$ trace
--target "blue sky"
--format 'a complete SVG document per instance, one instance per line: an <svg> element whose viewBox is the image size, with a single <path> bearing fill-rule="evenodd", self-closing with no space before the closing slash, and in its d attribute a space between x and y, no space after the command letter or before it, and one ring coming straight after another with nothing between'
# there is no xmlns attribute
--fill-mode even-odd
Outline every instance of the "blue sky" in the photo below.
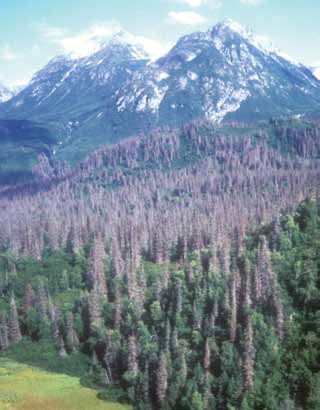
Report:
<svg viewBox="0 0 320 410"><path fill-rule="evenodd" d="M274 45L295 59L309 65L320 62L320 27L319 23L320 11L320 2L316 0L80 0L0 0L0 82L7 84L18 84L26 81L53 56L66 52L77 54L87 52L92 47L96 37L107 37L118 30L123 29L141 37L151 50L159 54L177 40L181 35L199 30L206 30L220 20L231 18L261 34L267 36Z"/></svg>

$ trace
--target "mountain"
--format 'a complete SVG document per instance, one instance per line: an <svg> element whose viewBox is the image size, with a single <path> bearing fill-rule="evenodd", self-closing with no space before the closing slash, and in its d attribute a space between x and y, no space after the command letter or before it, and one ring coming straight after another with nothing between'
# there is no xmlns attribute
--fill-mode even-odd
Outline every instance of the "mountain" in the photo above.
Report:
<svg viewBox="0 0 320 410"><path fill-rule="evenodd" d="M275 115L288 115L317 107L320 100L320 83L306 67L288 60L285 56L266 44L264 40L231 20L218 24L206 33L196 33L183 37L169 53L155 63L136 73L133 79L119 92L116 103L119 111L130 112L137 116L141 113L153 117L155 123L164 124L182 122L189 118L205 117L216 122L229 119L250 120L269 117Z"/></svg>
<svg viewBox="0 0 320 410"><path fill-rule="evenodd" d="M217 24L207 32L198 32L185 36L165 55L154 62L130 34L122 32L100 46L92 55L79 58L60 56L52 60L34 76L30 84L16 96L1 106L0 115L6 118L32 119L46 125L57 137L59 144L56 148L56 156L75 162L100 145L116 141L127 136L147 132L156 127L169 125L175 127L193 119L206 118L216 123L224 121L252 121L278 116L290 116L319 110L320 98L320 82L307 67L293 61L270 45L263 37L257 36L233 21L228 20Z"/></svg>
<svg viewBox="0 0 320 410"><path fill-rule="evenodd" d="M29 84L9 102L2 107L1 116L6 118L31 119L44 123L58 135L60 135L64 143L71 134L80 127L84 127L88 121L91 125L101 116L103 111L112 102L112 97L133 72L141 68L150 58L141 45L135 43L135 38L126 32L119 32L111 40L100 45L99 49L92 55L76 58L70 55L63 55L54 58L42 69L35 74ZM97 138L96 146L105 142L105 132L101 129Z"/></svg>
<svg viewBox="0 0 320 410"><path fill-rule="evenodd" d="M99 107L113 95L132 72L140 67L149 57L139 45L131 44L126 33L119 33L108 42L101 45L98 51L91 55L79 58L74 58L69 55L62 55L53 59L42 69L35 74L29 85L10 102L5 109L10 117L34 117L38 120L43 117L50 121L55 121L61 117L61 122L69 120L78 115L90 116L91 112Z"/></svg>
<svg viewBox="0 0 320 410"><path fill-rule="evenodd" d="M50 61L44 68L35 74L31 81L26 87L3 106L6 114L0 115L6 120L0 120L0 142L1 152L0 183L6 183L12 181L20 181L31 175L31 170L39 153L44 153L49 157L53 157L61 145L65 148L69 138L77 128L81 120L82 127L92 116L96 118L116 91L131 73L149 60L149 55L125 32L117 34L109 43L101 44L99 49L92 55L76 59L72 56L59 56ZM86 147L84 143L80 144L73 154L77 158L80 152L81 157L86 155L89 151L106 141L100 137L105 135L102 130L94 142L90 141L90 150Z"/></svg>
<svg viewBox="0 0 320 410"><path fill-rule="evenodd" d="M0 85L0 103L6 102L7 101L11 99L13 95L12 91L7 87L1 84Z"/></svg>

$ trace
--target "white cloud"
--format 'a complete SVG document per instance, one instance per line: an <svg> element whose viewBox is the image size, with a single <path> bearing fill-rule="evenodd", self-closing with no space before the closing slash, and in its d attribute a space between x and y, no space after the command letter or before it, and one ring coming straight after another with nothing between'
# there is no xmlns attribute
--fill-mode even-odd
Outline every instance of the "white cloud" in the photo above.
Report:
<svg viewBox="0 0 320 410"><path fill-rule="evenodd" d="M5 60L3 61L9 62L15 60L17 57L17 55L12 51L10 46L9 45L5 45L4 47L0 49L0 59Z"/></svg>
<svg viewBox="0 0 320 410"><path fill-rule="evenodd" d="M46 24L41 24L37 26L37 29L44 38L48 39L53 43L59 46L62 52L69 55L73 58L78 58L87 56L99 50L102 43L108 41L111 37L120 32L124 32L127 40L135 44L143 46L152 59L156 59L164 54L168 51L169 45L164 45L152 39L141 36L135 36L124 31L119 23L115 21L109 22L102 22L94 24L78 34L73 35L69 35L63 28L50 26Z"/></svg>
<svg viewBox="0 0 320 410"><path fill-rule="evenodd" d="M206 18L200 14L193 12L189 11L179 12L170 11L168 15L168 21L171 23L178 23L186 25L198 25L206 22Z"/></svg>
<svg viewBox="0 0 320 410"><path fill-rule="evenodd" d="M189 6L190 7L195 8L199 8L207 5L214 8L218 8L221 7L222 3L222 1L218 0L176 0L180 3L182 3Z"/></svg>
<svg viewBox="0 0 320 410"><path fill-rule="evenodd" d="M248 6L258 6L262 4L264 0L240 0L241 3Z"/></svg>

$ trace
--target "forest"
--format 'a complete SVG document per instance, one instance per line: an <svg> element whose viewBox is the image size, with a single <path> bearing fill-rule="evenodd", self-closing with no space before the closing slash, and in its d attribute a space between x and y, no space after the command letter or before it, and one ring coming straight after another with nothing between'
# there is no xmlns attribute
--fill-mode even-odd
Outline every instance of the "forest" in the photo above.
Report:
<svg viewBox="0 0 320 410"><path fill-rule="evenodd" d="M49 345L68 373L74 365L73 357L83 358L83 383L98 387L101 399L132 404L135 409L228 410L317 410L320 405L320 124L315 121L272 120L251 126L237 123L217 127L206 121L193 122L178 129L158 130L147 136L132 138L111 147L104 147L91 154L75 168L41 155L33 169L34 180L28 184L2 187L0 193L0 344L2 355L22 358L28 349L32 349L35 363L42 361L35 351Z"/></svg>

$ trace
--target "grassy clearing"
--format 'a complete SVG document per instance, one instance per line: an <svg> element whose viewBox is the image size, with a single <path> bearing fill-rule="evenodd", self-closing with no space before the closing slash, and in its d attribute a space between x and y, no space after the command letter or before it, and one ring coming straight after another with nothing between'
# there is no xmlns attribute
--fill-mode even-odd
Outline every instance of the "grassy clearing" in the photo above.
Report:
<svg viewBox="0 0 320 410"><path fill-rule="evenodd" d="M97 391L92 389L81 386L79 378L57 373L52 373L20 363L4 357L0 357L0 410L124 410L129 409L129 406L116 403L110 403L102 401L97 398Z"/></svg>
<svg viewBox="0 0 320 410"><path fill-rule="evenodd" d="M3 355L0 355L0 359L7 359L17 363L24 364L29 367L43 370L47 372L58 373L80 378L86 374L89 366L89 360L87 356L81 353L72 354L65 358L61 358L58 354L57 351L49 340L44 340L38 343L34 343L25 338L19 343L8 348Z"/></svg>

